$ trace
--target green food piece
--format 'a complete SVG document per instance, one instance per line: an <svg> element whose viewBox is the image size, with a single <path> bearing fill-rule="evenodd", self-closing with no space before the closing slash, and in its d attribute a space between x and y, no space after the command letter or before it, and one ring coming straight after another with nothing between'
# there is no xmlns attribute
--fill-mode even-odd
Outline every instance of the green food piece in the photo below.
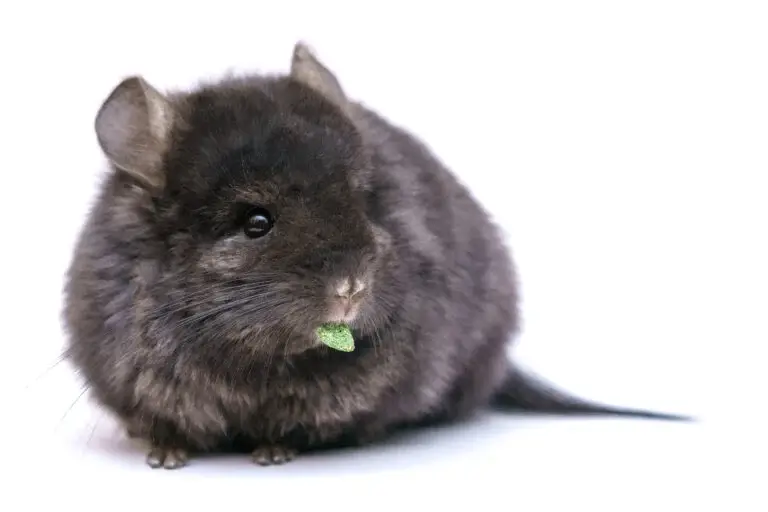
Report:
<svg viewBox="0 0 768 512"><path fill-rule="evenodd" d="M322 343L333 349L345 352L352 352L354 349L354 340L350 328L345 324L328 323L323 325L317 329L317 334Z"/></svg>

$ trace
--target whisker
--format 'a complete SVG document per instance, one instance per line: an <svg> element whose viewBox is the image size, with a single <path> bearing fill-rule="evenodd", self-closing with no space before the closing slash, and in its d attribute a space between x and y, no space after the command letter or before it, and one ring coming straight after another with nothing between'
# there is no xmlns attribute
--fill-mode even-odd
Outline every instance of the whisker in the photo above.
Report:
<svg viewBox="0 0 768 512"><path fill-rule="evenodd" d="M282 283L285 277L277 273L260 273L258 278L250 280L241 277L224 280L218 280L213 283L209 282L187 283L183 291L184 297L194 296L198 294L206 293L211 290L211 286L215 286L220 289L231 289L235 290L243 287L265 285L267 286ZM160 280L157 284L160 286L169 285L169 293L181 293L182 291L175 287L175 280L171 275L170 277Z"/></svg>
<svg viewBox="0 0 768 512"><path fill-rule="evenodd" d="M191 315L181 320L176 324L179 326L183 326L200 321L217 314L242 306L252 303L256 300L262 300L259 304L260 307L267 308L274 303L263 300L275 296L280 296L277 294L273 294L269 296L265 295L259 295L255 297L251 296L229 301L219 305ZM250 310L248 310L254 312L256 311Z"/></svg>
<svg viewBox="0 0 768 512"><path fill-rule="evenodd" d="M97 428L103 416L99 415L94 422L94 424L91 430L87 441L86 442L86 446L87 448L90 444Z"/></svg>
<svg viewBox="0 0 768 512"><path fill-rule="evenodd" d="M87 451L93 438L99 424L103 418L103 413L100 413L94 421L93 427L91 428L90 433L86 442L83 449L83 453Z"/></svg>
<svg viewBox="0 0 768 512"><path fill-rule="evenodd" d="M227 328L230 320L223 315L244 304L232 303L225 308L218 309L212 312L208 311L194 319L194 322L200 324L191 336L200 340L212 331L221 328ZM242 308L242 314L245 316L276 309L290 302L286 299L265 303ZM184 320L176 325L184 327L189 327L192 322Z"/></svg>
<svg viewBox="0 0 768 512"><path fill-rule="evenodd" d="M256 287L273 286L282 282L282 280L276 279L267 279L262 275L258 280L248 281L244 281L241 279L213 283L217 288L223 291L232 290L237 290L249 287ZM205 282L185 287L183 293L184 297L194 296L210 292L212 284ZM181 290L171 290L177 293L181 293Z"/></svg>
<svg viewBox="0 0 768 512"><path fill-rule="evenodd" d="M37 383L51 371L63 362L64 362L68 355L68 351L65 350L57 357L53 364L48 367L24 387L25 391L29 390L33 385Z"/></svg>
<svg viewBox="0 0 768 512"><path fill-rule="evenodd" d="M209 288L197 292L189 293L185 293L184 296L174 300L168 301L151 310L150 313L154 315L161 314L174 314L179 312L184 309L195 308L211 302L211 298L204 298L193 302L191 299L206 294L210 294L211 290ZM250 284L228 288L224 291L235 293L250 295L260 295L266 289L273 285L261 285L257 286Z"/></svg>
<svg viewBox="0 0 768 512"><path fill-rule="evenodd" d="M89 386L83 385L81 391L74 400L64 413L54 429L54 431L57 431L71 411L72 411L75 406L81 399L89 389Z"/></svg>
<svg viewBox="0 0 768 512"><path fill-rule="evenodd" d="M258 276L255 276L250 282L255 282L264 281L268 279L278 278L274 282L278 282L279 278L284 277L284 273L272 272L259 272ZM233 278L217 278L216 284L220 286L227 286L233 283L239 283L249 282L247 276L246 278L240 276ZM178 277L174 275L167 275L157 281L157 284L163 285L170 284L176 284ZM209 283L200 283L199 286L208 286ZM198 286L195 284L190 284L189 287Z"/></svg>

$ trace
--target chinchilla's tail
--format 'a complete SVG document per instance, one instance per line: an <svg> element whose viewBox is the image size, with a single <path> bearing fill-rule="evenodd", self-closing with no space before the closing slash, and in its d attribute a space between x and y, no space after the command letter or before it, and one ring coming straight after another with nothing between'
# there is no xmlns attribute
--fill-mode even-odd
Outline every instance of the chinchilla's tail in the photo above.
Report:
<svg viewBox="0 0 768 512"><path fill-rule="evenodd" d="M683 421L689 422L695 420L688 416L598 404L569 395L545 384L531 375L524 372L513 365L508 372L506 379L493 397L491 405L494 409L511 411L516 410L552 414L575 415L601 415L631 417L660 420Z"/></svg>

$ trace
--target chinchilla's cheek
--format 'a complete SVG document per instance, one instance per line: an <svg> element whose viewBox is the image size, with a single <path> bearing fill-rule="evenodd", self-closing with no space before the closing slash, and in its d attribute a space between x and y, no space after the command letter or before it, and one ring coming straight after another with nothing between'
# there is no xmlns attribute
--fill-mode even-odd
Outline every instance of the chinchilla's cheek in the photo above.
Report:
<svg viewBox="0 0 768 512"><path fill-rule="evenodd" d="M391 250L392 242L392 236L382 227L377 224L371 223L371 232L372 230L377 255L380 256L387 254Z"/></svg>
<svg viewBox="0 0 768 512"><path fill-rule="evenodd" d="M203 271L228 277L234 277L240 274L246 267L248 263L248 254L244 245L244 241L242 235L236 235L221 240L217 242L208 250L202 253L199 259L198 264Z"/></svg>

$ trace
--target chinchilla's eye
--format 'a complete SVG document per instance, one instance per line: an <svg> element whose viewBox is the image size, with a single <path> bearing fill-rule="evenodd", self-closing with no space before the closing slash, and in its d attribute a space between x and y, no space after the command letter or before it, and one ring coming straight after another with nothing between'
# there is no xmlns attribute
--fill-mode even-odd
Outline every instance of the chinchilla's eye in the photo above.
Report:
<svg viewBox="0 0 768 512"><path fill-rule="evenodd" d="M259 238L267 234L272 228L274 224L274 220L269 211L261 207L253 207L248 212L245 220L244 233L250 238Z"/></svg>

